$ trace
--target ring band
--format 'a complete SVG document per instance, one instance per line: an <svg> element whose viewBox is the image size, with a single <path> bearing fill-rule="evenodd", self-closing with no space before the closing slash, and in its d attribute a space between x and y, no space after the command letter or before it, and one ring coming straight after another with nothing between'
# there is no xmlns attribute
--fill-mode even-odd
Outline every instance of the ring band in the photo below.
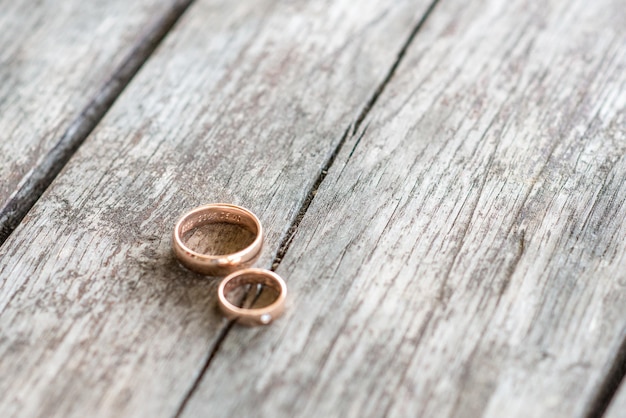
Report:
<svg viewBox="0 0 626 418"><path fill-rule="evenodd" d="M281 277L272 271L261 269L251 268L238 271L226 277L220 284L218 291L218 300L220 308L224 315L229 319L238 319L238 323L245 325L267 325L277 318L283 313L287 291L285 283ZM278 296L276 300L269 305L261 308L256 308L250 309L237 307L227 300L225 295L231 291L239 287L248 284L261 284L269 287L278 292Z"/></svg>
<svg viewBox="0 0 626 418"><path fill-rule="evenodd" d="M189 269L202 274L216 276L224 276L238 269L248 267L253 264L260 254L263 242L263 231L259 220L253 213L239 206L222 203L216 203L195 208L182 216L175 225L172 242L173 252L180 262ZM213 223L225 223L238 225L252 232L255 236L253 242L245 248L234 253L221 255L204 254L194 251L186 246L182 239L186 233L196 228Z"/></svg>

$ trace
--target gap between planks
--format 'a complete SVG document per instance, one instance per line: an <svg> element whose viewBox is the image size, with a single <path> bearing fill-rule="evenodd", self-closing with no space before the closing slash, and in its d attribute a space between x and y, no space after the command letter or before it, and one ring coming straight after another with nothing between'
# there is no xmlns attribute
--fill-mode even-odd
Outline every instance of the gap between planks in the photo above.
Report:
<svg viewBox="0 0 626 418"><path fill-rule="evenodd" d="M590 404L589 408L586 414L586 418L600 418L605 416L609 406L616 395L626 375L626 336L618 349L616 355L612 364L602 383L599 387L594 398Z"/></svg>
<svg viewBox="0 0 626 418"><path fill-rule="evenodd" d="M5 206L0 209L0 247L19 225L23 219L105 115L129 83L193 2L195 0L177 0L166 13L153 24L145 33L114 72L111 78L105 82L96 95L75 119L56 144L37 166L27 174L26 178L15 193L11 196Z"/></svg>
<svg viewBox="0 0 626 418"><path fill-rule="evenodd" d="M271 268L272 272L277 269L288 250L300 224L333 163L347 141L355 136L365 118L376 103L395 73L411 44L434 10L440 0L432 0L428 7L403 44L389 70L359 114L355 122L350 124L346 129L339 142L333 150L319 173L317 178L308 192L297 214L281 242L279 249L272 262ZM180 418L211 364L236 321L229 321L221 330L206 359L198 375L185 396L173 418ZM351 153L351 155L361 139L358 138Z"/></svg>

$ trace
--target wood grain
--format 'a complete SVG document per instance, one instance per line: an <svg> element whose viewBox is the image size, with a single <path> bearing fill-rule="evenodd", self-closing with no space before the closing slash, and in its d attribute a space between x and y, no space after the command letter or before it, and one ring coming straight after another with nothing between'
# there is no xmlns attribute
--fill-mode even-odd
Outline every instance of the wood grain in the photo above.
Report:
<svg viewBox="0 0 626 418"><path fill-rule="evenodd" d="M145 38L155 30L146 29L159 24L175 13L180 3L173 0L144 0L130 3L118 0L97 3L73 0L61 2L28 0L16 2L0 1L0 165L0 243L4 240L89 132L132 75L124 73L139 67L145 58L141 53L150 41Z"/></svg>
<svg viewBox="0 0 626 418"><path fill-rule="evenodd" d="M599 391L626 335L626 65L624 10L622 2L498 1L467 2L443 0L410 47L397 72L356 133L349 137L311 204L278 271L286 280L292 294L286 316L267 329L234 329L224 341L182 416L202 416L447 417L584 417Z"/></svg>
<svg viewBox="0 0 626 418"><path fill-rule="evenodd" d="M213 201L225 201L245 206L258 214L267 232L266 246L258 265L270 266L279 246L318 175L393 64L397 54L427 7L426 1L361 2L356 11L352 1L225 1L196 2L140 72L40 201L0 249L0 416L172 416L179 408L229 326L215 310L216 281L182 269L170 255L170 236L175 220L186 209Z"/></svg>

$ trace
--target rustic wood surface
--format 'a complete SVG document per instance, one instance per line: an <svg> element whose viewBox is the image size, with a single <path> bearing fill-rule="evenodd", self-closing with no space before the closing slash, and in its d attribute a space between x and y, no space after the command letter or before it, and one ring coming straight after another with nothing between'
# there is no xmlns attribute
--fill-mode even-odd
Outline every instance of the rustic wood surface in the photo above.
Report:
<svg viewBox="0 0 626 418"><path fill-rule="evenodd" d="M590 415L626 334L626 167L625 106L626 57L621 2L494 2L442 1L415 40L395 75L361 126L342 149L305 216L278 272L287 278L292 296L287 316L267 330L234 329L219 350L185 412L199 417L219 404L219 416L271 415L279 410L281 416L531 416L570 417Z"/></svg>
<svg viewBox="0 0 626 418"><path fill-rule="evenodd" d="M184 9L188 2L181 0L144 0L131 2L120 0L89 2L80 0L58 1L0 1L0 244L8 236L100 119L129 80Z"/></svg>
<svg viewBox="0 0 626 418"><path fill-rule="evenodd" d="M229 326L215 310L216 281L184 271L171 257L170 231L181 211L213 200L244 204L260 216L268 234L260 265L269 267L308 194L353 120L357 119L393 65L397 55L428 6L427 2L401 1L391 5L373 1L361 3L356 14L351 0L320 2L197 2L151 58L59 177L0 250L1 274L0 308L3 330L0 342L0 416L84 416L85 412L103 416L171 416L178 411Z"/></svg>
<svg viewBox="0 0 626 418"><path fill-rule="evenodd" d="M328 2L224 1L195 2L26 218L0 249L0 416L527 416L600 417L611 399L624 356L626 326L626 15L620 1L406 1ZM214 308L217 282L180 268L169 252L171 228L181 211L212 200L242 204L259 215L268 235L259 266L273 267L286 279L290 293L286 315L267 328L243 328L223 320ZM623 416L623 389L608 410L607 417ZM204 245L200 230L194 245Z"/></svg>

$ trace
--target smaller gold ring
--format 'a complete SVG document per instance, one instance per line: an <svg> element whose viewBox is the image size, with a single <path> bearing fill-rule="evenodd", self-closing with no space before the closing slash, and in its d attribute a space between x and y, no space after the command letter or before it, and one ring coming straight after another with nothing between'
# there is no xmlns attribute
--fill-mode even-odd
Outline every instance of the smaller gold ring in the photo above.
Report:
<svg viewBox="0 0 626 418"><path fill-rule="evenodd" d="M260 221L253 213L246 209L236 205L221 203L216 203L198 207L184 214L175 225L172 241L173 252L180 262L189 269L202 274L216 276L224 276L238 269L251 266L260 254L263 242L263 233ZM234 253L214 255L196 252L186 246L182 239L186 233L198 227L213 223L226 223L238 225L247 229L255 235L253 242L243 249Z"/></svg>
<svg viewBox="0 0 626 418"><path fill-rule="evenodd" d="M237 319L240 324L252 326L253 325L267 325L277 318L284 312L284 308L287 291L285 283L281 277L272 271L261 269L252 268L238 271L227 276L220 284L218 290L218 302L221 310L228 319ZM270 305L260 308L254 308L250 309L237 307L227 300L225 295L231 291L239 287L248 284L261 284L271 288L278 292L278 297Z"/></svg>

